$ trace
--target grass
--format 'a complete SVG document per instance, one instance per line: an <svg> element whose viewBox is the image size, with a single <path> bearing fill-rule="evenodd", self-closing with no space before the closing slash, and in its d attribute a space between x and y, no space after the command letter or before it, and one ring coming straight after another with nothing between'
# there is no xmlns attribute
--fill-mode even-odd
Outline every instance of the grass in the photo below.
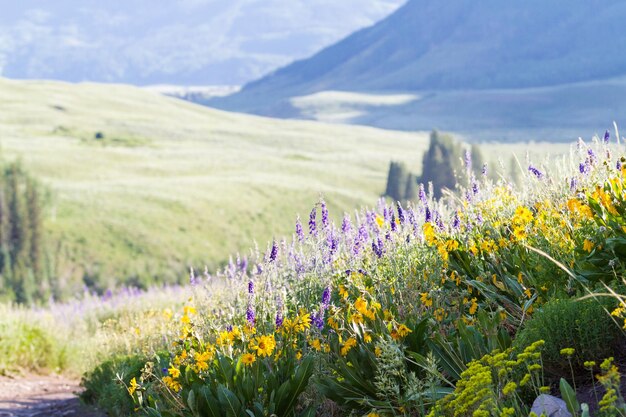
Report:
<svg viewBox="0 0 626 417"><path fill-rule="evenodd" d="M21 158L27 168L48 185L54 197L47 224L53 239L62 245L56 250L58 274L71 283L84 277L106 288L123 278L137 283L155 278L170 281L181 279L190 265L215 267L225 262L230 254L248 249L254 240L261 242L292 233L295 214L306 212L322 192L334 212L348 211L374 200L384 188L389 160L399 159L419 168L422 153L428 143L424 133L398 133L362 127L334 126L310 122L280 121L217 111L129 86L86 84L75 85L43 81L18 82L2 79L0 83L0 142L5 159ZM94 138L97 131L105 136L101 139Z"/></svg>

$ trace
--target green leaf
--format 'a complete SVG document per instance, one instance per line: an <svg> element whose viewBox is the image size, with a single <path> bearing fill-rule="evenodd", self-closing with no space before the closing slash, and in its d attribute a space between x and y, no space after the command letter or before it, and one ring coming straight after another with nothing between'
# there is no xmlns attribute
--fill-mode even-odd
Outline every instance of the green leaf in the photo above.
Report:
<svg viewBox="0 0 626 417"><path fill-rule="evenodd" d="M190 390L187 399L187 403L191 411L194 415L198 415L197 411L195 394L194 390Z"/></svg>
<svg viewBox="0 0 626 417"><path fill-rule="evenodd" d="M567 406L569 412L575 417L579 415L580 406L577 400L575 391L565 379L561 377L560 382L560 391L561 395Z"/></svg>
<svg viewBox="0 0 626 417"><path fill-rule="evenodd" d="M582 403L584 404L581 404L581 408L582 412L581 417L590 417L589 408L589 407L586 403Z"/></svg>
<svg viewBox="0 0 626 417"><path fill-rule="evenodd" d="M242 407L241 403L235 394L223 385L220 384L217 389L217 394L219 402L225 409L227 417L239 417L241 412Z"/></svg>
<svg viewBox="0 0 626 417"><path fill-rule="evenodd" d="M297 399L301 393L305 390L308 385L308 382L313 372L314 362L314 357L312 356L304 358L297 368L295 374L292 378L281 385L277 392L276 397L277 406L276 410L276 414L283 416L292 414L297 403Z"/></svg>
<svg viewBox="0 0 626 417"><path fill-rule="evenodd" d="M197 406L198 414L202 416L213 417L223 417L218 401L211 391L211 390L208 386L204 386L199 389L198 395L196 396L197 402Z"/></svg>

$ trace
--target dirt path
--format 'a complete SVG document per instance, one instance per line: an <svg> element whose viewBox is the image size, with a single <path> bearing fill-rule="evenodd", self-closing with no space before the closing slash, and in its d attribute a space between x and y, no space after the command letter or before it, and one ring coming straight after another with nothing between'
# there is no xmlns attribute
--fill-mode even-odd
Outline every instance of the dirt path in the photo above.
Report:
<svg viewBox="0 0 626 417"><path fill-rule="evenodd" d="M13 378L0 377L0 417L91 417L104 417L105 414L81 405L76 394L80 389L77 381L65 379L58 376L26 376Z"/></svg>

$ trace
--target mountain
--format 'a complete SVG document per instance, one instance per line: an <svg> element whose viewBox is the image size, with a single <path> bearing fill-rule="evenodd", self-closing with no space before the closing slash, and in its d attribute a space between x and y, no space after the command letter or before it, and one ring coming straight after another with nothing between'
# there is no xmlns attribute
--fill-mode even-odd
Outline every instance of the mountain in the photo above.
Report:
<svg viewBox="0 0 626 417"><path fill-rule="evenodd" d="M76 82L83 81L117 82L141 85L156 84L197 85L218 84L241 85L295 59L305 57L359 28L367 26L389 14L406 0L343 0L339 2L328 0L227 0L112 0L104 2L95 0L57 0L50 2L35 0L22 0L14 2L4 2L0 16L0 75L12 78L44 78Z"/></svg>
<svg viewBox="0 0 626 417"><path fill-rule="evenodd" d="M209 104L222 108L285 117L316 117L300 107L303 98L310 98L321 92L353 92L383 95L410 92L416 94L412 104L393 107L375 104L364 114L362 105L350 107L350 113L359 113L348 121L378 125L391 114L397 120L390 125L396 128L426 129L435 126L449 128L451 97L469 98L468 106L473 113L492 115L494 110L511 116L500 119L502 124L522 124L526 115L514 115L516 106L535 101L541 106L547 102L557 102L563 91L549 90L557 86L599 84L617 80L623 90L623 78L626 74L626 55L621 53L626 42L626 32L621 29L626 13L626 3L618 0L531 0L520 2L457 0L411 0L394 13L371 27L358 31L307 59L295 62L247 85L238 93L226 98L212 100ZM572 98L553 109L561 118L559 125L577 120L569 110L574 107L584 114L584 106L597 104L582 103L590 96L594 101L600 90L593 88L580 88L591 95ZM600 116L592 122L611 123L611 116L626 116L625 106L612 100L606 107L616 106L617 112ZM412 123L409 119L415 116L423 118L426 110L429 125ZM532 113L529 119L542 118ZM458 114L462 122L464 114Z"/></svg>

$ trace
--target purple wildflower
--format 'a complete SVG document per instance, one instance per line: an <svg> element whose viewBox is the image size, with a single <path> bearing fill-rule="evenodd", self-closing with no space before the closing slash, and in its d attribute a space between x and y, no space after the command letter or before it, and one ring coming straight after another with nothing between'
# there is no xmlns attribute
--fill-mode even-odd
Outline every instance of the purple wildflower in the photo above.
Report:
<svg viewBox="0 0 626 417"><path fill-rule="evenodd" d="M472 159L471 150L469 149L468 148L465 152L465 159L464 161L465 167L468 173L471 171L472 167Z"/></svg>
<svg viewBox="0 0 626 417"><path fill-rule="evenodd" d="M586 174L589 172L590 168L590 166L586 163L580 163L579 166L579 172L582 174Z"/></svg>
<svg viewBox="0 0 626 417"><path fill-rule="evenodd" d="M597 162L597 158L595 154L591 148L590 148L587 150L588 158L586 159L586 163L589 163L590 165L594 165Z"/></svg>
<svg viewBox="0 0 626 417"><path fill-rule="evenodd" d="M246 313L246 318L248 322L251 326L254 326L255 322L255 313L252 307L252 303L248 303L248 305Z"/></svg>
<svg viewBox="0 0 626 417"><path fill-rule="evenodd" d="M261 275L263 273L263 269L261 265L262 264L257 264L256 266L257 272L256 270L257 274L257 275Z"/></svg>
<svg viewBox="0 0 626 417"><path fill-rule="evenodd" d="M382 242L379 237L377 240L372 241L372 248L373 252L377 255L378 258L381 258L383 253L382 244Z"/></svg>
<svg viewBox="0 0 626 417"><path fill-rule="evenodd" d="M618 160L616 164L616 169L621 171L622 167L622 163L621 160Z"/></svg>
<svg viewBox="0 0 626 417"><path fill-rule="evenodd" d="M251 279L248 283L248 293L249 295L253 295L254 293L254 283Z"/></svg>
<svg viewBox="0 0 626 417"><path fill-rule="evenodd" d="M404 210L399 202L397 202L397 205L398 219L401 225L405 223L405 215Z"/></svg>
<svg viewBox="0 0 626 417"><path fill-rule="evenodd" d="M327 286L324 290L322 296L322 305L326 307L327 309L330 304L331 296L331 290L330 286Z"/></svg>
<svg viewBox="0 0 626 417"><path fill-rule="evenodd" d="M570 190L573 191L575 190L577 186L577 182L575 178L571 178L570 183Z"/></svg>
<svg viewBox="0 0 626 417"><path fill-rule="evenodd" d="M604 134L604 143L607 144L609 143L610 139L610 133L607 129Z"/></svg>
<svg viewBox="0 0 626 417"><path fill-rule="evenodd" d="M427 203L427 198L424 185L425 184L421 183L419 185L419 198L422 203L422 204L426 205Z"/></svg>
<svg viewBox="0 0 626 417"><path fill-rule="evenodd" d="M350 233L352 229L351 221L350 220L350 216L346 213L343 218L342 223L341 229L343 234L345 235Z"/></svg>
<svg viewBox="0 0 626 417"><path fill-rule="evenodd" d="M544 175L540 170L531 165L529 165L528 170L530 172L534 175L539 179L542 179Z"/></svg>
<svg viewBox="0 0 626 417"><path fill-rule="evenodd" d="M393 215L392 213L390 223L391 227L391 231L395 232L397 228L396 222L396 218L394 213Z"/></svg>
<svg viewBox="0 0 626 417"><path fill-rule="evenodd" d="M323 228L327 228L329 224L329 217L328 219L329 213L327 207L327 206L324 200L322 200L321 203L321 210L322 222Z"/></svg>
<svg viewBox="0 0 626 417"><path fill-rule="evenodd" d="M269 257L269 262L273 262L276 260L278 252L278 248L275 241L273 241Z"/></svg>
<svg viewBox="0 0 626 417"><path fill-rule="evenodd" d="M311 212L309 218L309 234L316 236L317 235L316 224L316 207L314 207Z"/></svg>
<svg viewBox="0 0 626 417"><path fill-rule="evenodd" d="M456 230L458 230L459 229L461 224L459 214L458 216L458 212L456 212L453 220L452 227Z"/></svg>
<svg viewBox="0 0 626 417"><path fill-rule="evenodd" d="M479 192L479 188L478 184L475 180L475 178L473 178L472 181L472 191L474 195L477 195Z"/></svg>
<svg viewBox="0 0 626 417"><path fill-rule="evenodd" d="M482 169L482 174L483 176L487 176L488 174L488 167L487 163L484 163Z"/></svg>
<svg viewBox="0 0 626 417"><path fill-rule="evenodd" d="M295 230L295 231L299 241L302 242L305 238L301 221L299 215L296 221Z"/></svg>
<svg viewBox="0 0 626 417"><path fill-rule="evenodd" d="M425 209L425 222L427 223L432 221L432 215L430 210L428 206L426 206Z"/></svg>

